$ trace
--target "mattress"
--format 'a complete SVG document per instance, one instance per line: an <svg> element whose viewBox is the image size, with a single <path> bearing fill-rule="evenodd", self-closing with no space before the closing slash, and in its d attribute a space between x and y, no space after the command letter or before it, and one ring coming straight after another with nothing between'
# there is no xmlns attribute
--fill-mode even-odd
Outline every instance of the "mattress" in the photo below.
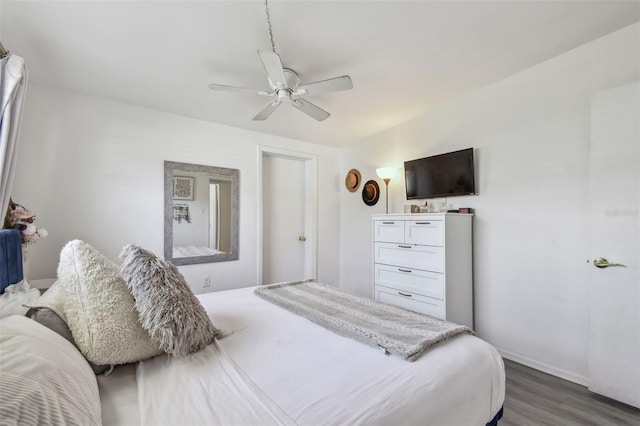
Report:
<svg viewBox="0 0 640 426"><path fill-rule="evenodd" d="M505 381L503 359L490 344L474 336L460 335L433 347L414 362L407 361L338 335L255 296L251 287L235 290L197 295L216 326L229 333L218 342L222 350L251 382L292 420L301 425L411 424L448 425L486 425L500 410L504 401ZM103 424L136 424L139 418L135 395L137 395L134 366L118 367L112 374L99 380L103 410Z"/></svg>

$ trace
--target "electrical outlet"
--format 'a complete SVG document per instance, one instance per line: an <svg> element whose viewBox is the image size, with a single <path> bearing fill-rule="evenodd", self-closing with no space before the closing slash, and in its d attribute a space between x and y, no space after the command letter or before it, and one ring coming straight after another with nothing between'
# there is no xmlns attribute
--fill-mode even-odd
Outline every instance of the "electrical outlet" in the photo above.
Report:
<svg viewBox="0 0 640 426"><path fill-rule="evenodd" d="M211 276L206 275L204 276L203 277L203 288L209 287L211 286L210 277Z"/></svg>

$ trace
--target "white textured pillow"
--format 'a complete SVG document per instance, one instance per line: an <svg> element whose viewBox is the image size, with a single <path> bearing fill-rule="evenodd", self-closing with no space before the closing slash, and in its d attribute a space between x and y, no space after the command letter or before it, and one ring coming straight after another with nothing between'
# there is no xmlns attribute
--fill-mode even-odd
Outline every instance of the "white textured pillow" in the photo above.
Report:
<svg viewBox="0 0 640 426"><path fill-rule="evenodd" d="M96 377L86 361L72 344L54 332L32 320L23 316L11 316L0 320L0 421L4 425L54 425L58 424L95 425L101 424L101 408Z"/></svg>
<svg viewBox="0 0 640 426"><path fill-rule="evenodd" d="M206 312L187 284L184 278L173 264L158 258L151 252L134 245L125 246L120 256L123 260L122 274L134 297L136 306L143 326L165 352L175 355L185 355L199 351L214 341L214 338L222 336L222 332L214 327Z"/></svg>
<svg viewBox="0 0 640 426"><path fill-rule="evenodd" d="M147 359L163 352L142 327L134 306L134 300L119 272L119 267L86 242L79 240L72 240L61 250L58 271L58 281L63 290L64 298L64 312L67 323L77 346L87 359L96 364L122 364Z"/></svg>

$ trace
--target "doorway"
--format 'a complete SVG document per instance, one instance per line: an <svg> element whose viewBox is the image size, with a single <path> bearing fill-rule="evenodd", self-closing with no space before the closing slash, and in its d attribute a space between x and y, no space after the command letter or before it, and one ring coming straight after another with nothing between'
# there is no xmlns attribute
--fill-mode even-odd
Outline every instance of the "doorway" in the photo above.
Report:
<svg viewBox="0 0 640 426"><path fill-rule="evenodd" d="M317 159L315 155L267 147L259 147L259 180L258 189L259 193L258 254L258 285L315 278L317 274Z"/></svg>

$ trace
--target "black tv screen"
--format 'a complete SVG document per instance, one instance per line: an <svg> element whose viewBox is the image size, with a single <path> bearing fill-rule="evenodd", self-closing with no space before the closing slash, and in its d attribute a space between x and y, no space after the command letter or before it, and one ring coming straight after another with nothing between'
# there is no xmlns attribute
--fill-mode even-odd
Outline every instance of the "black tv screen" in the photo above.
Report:
<svg viewBox="0 0 640 426"><path fill-rule="evenodd" d="M406 194L407 200L456 196L475 194L475 182L473 148L461 150L404 162Z"/></svg>

